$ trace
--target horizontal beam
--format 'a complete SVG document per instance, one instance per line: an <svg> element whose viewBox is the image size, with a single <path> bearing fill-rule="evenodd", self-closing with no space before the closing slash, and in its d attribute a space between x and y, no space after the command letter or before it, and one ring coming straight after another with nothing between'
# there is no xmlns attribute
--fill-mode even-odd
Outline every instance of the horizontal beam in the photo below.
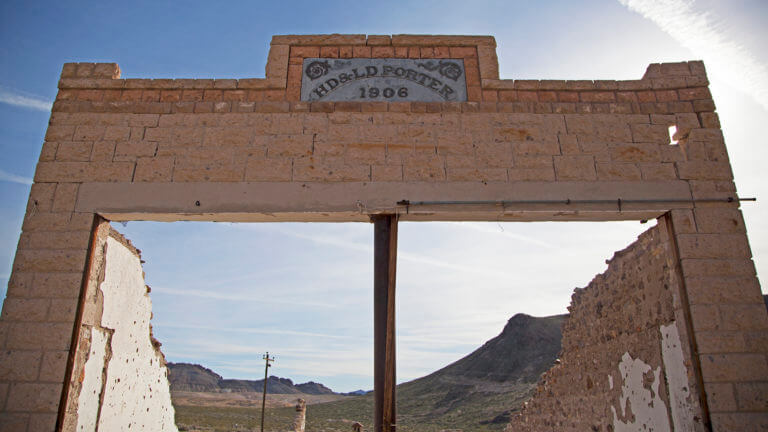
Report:
<svg viewBox="0 0 768 432"><path fill-rule="evenodd" d="M684 181L642 182L523 182L519 183L443 182L351 182L321 183L303 182L211 183L83 183L79 189L76 211L97 213L110 220L148 220L165 221L186 220L252 222L313 221L338 222L367 222L372 214L398 214L402 221L440 221L463 220L471 221L606 220L647 219L656 217L673 208L692 208L689 185ZM397 204L404 200L418 200L433 203L416 208ZM619 197L627 204L618 209L615 202ZM458 202L449 206L434 203L446 201ZM509 202L510 205L499 206L497 202Z"/></svg>

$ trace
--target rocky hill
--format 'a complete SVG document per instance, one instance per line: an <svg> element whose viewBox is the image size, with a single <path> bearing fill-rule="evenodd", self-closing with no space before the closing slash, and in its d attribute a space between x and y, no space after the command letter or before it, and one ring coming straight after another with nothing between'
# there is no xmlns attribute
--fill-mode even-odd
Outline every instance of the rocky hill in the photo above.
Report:
<svg viewBox="0 0 768 432"><path fill-rule="evenodd" d="M200 365L185 363L168 363L170 387L172 391L217 392L263 392L264 380L251 380L225 379L211 370ZM335 394L332 390L320 383L310 382L295 385L290 379L271 376L267 380L267 393L274 394L311 394L315 395L328 394Z"/></svg>
<svg viewBox="0 0 768 432"><path fill-rule="evenodd" d="M510 408L519 406L530 397L541 374L553 366L561 347L561 326L567 314L540 318L518 313L509 320L501 333L467 356L427 376L398 386L398 412L409 417L414 424L442 422L447 427L460 424L469 419L485 424L505 424L509 422Z"/></svg>
<svg viewBox="0 0 768 432"><path fill-rule="evenodd" d="M538 318L523 314L517 314L508 320L501 333L465 357L427 376L397 386L398 423L405 430L428 432L447 430L482 431L501 431L509 421L511 413L519 409L532 394L540 376L554 364L561 347L561 327L566 315L560 315ZM314 430L348 430L350 421L360 421L366 425L372 424L373 404L373 392L358 391L359 396L343 396L337 401L313 404L309 412ZM225 380L211 371L198 365L180 364L169 364L171 389L176 390L205 388L209 391L242 391L245 387L261 391L262 381ZM272 394L291 391L315 394L332 391L321 384L311 382L295 385L288 379L269 377L268 392ZM275 415L283 415L285 424L289 424L295 412L292 406L275 410ZM252 411L244 409L237 421L245 424L252 420ZM200 409L194 406L187 415L200 424ZM211 425L222 415L217 411L209 414ZM177 420L185 417L177 411ZM227 415L235 415L232 410Z"/></svg>

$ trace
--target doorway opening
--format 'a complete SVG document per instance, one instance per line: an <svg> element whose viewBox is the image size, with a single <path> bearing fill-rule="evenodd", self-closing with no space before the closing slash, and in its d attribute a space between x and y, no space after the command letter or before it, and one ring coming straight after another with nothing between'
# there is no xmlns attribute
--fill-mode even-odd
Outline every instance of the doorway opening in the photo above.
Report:
<svg viewBox="0 0 768 432"><path fill-rule="evenodd" d="M259 396L244 382L262 379L264 367L261 357L266 350L278 356L271 374L292 380L292 385L314 382L337 393L350 393L339 400L330 395L314 398L307 410L307 424L329 430L348 430L354 421L372 425L372 327L372 226L368 224L238 224L129 222L112 224L142 250L147 284L152 287L154 333L169 363L199 364L228 382L209 393L191 385L175 392L176 420L181 428L204 426L250 429L258 424ZM519 403L531 396L537 380L530 377L502 377L492 370L482 376L482 366L465 373L475 391L467 388L467 381L442 389L428 386L415 393L419 379L463 358L494 337L518 313L536 317L565 314L575 279L581 287L604 268L603 259L632 241L649 226L629 222L607 223L414 223L401 223L398 263L397 331L398 373L398 429L407 430L462 425L463 430L502 430ZM281 429L288 427L297 393L282 393L266 411ZM550 329L558 329L563 317L548 319Z"/></svg>

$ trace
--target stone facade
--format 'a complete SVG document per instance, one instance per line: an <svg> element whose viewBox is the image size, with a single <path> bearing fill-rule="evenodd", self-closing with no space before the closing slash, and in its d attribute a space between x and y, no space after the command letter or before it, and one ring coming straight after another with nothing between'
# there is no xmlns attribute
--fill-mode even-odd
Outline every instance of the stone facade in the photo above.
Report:
<svg viewBox="0 0 768 432"><path fill-rule="evenodd" d="M741 425L766 424L768 324L738 203L724 200L736 196L729 161L702 62L651 64L642 79L627 81L500 80L493 37L321 35L273 37L265 78L229 79L121 79L117 64L66 63L33 184L0 323L0 430L49 431L67 418L60 404L67 399L65 380L77 379L73 356L82 342L77 323L84 319L81 298L93 260L92 234L100 217L110 220L362 221L377 213L398 213L401 220L609 220L661 218L670 233L671 252L681 289L681 339L689 355L691 389L703 388L703 416L718 430L737 430ZM364 58L461 58L466 69L468 103L417 102L300 102L302 59L315 57ZM677 144L671 144L668 127L675 126Z"/></svg>

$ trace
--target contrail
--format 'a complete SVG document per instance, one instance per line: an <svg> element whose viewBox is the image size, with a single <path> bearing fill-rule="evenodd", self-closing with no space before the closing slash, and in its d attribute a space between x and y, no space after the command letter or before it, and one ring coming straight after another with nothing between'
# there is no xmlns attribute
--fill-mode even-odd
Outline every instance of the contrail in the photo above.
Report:
<svg viewBox="0 0 768 432"><path fill-rule="evenodd" d="M768 110L768 69L748 49L731 38L726 29L712 13L694 10L694 0L618 0L623 5L652 21L684 47L703 59L710 73L727 82L732 86L750 96L760 105Z"/></svg>

